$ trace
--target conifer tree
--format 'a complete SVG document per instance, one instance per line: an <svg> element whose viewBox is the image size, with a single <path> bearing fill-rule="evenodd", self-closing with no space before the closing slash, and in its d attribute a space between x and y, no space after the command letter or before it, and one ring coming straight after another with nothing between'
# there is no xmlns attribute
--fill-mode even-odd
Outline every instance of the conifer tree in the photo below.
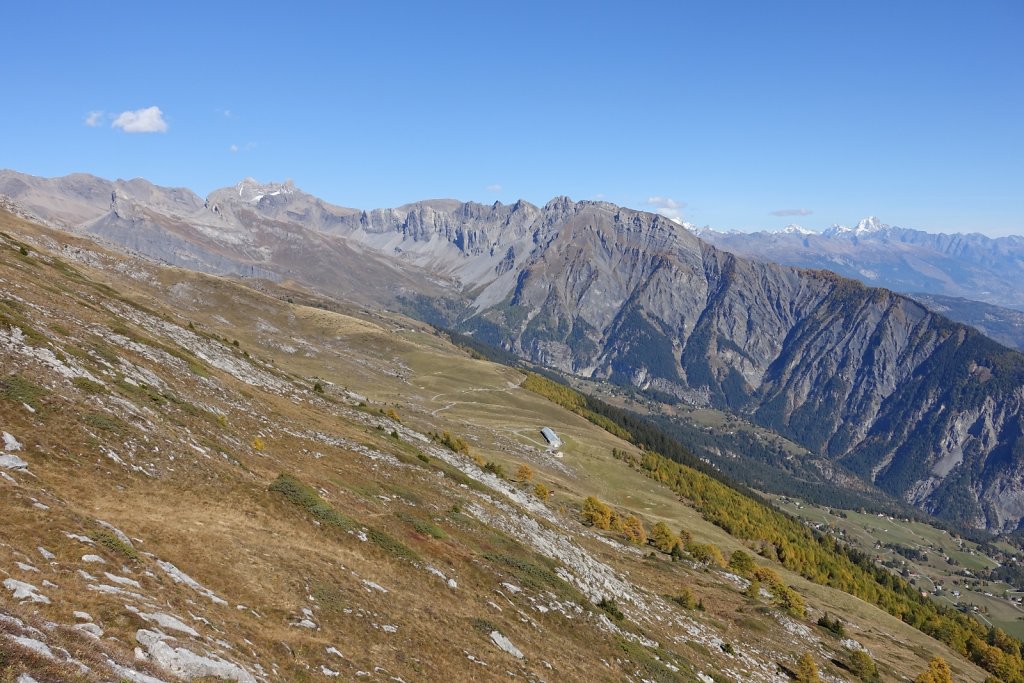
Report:
<svg viewBox="0 0 1024 683"><path fill-rule="evenodd" d="M795 679L796 683L821 683L817 666L810 652L805 652L797 662L796 675Z"/></svg>

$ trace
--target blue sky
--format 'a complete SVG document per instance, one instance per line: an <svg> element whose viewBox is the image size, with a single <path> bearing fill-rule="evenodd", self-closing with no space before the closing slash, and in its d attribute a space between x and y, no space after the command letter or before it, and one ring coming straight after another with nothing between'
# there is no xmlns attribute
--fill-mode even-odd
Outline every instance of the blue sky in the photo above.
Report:
<svg viewBox="0 0 1024 683"><path fill-rule="evenodd" d="M0 166L47 177L81 171L111 178L145 177L161 185L186 186L201 194L249 176L265 181L292 178L300 188L340 205L370 208L435 197L544 203L559 194L654 210L720 229L776 228L792 222L819 228L875 214L885 222L930 230L1024 233L1024 1L960 2L709 2L700 3L294 3L8 3L1 44Z"/></svg>

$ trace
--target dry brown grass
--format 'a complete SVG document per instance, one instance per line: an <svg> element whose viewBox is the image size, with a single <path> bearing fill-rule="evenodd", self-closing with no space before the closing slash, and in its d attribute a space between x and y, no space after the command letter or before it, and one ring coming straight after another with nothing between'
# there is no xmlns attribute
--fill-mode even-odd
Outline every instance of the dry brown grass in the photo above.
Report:
<svg viewBox="0 0 1024 683"><path fill-rule="evenodd" d="M651 656L597 626L597 609L587 603L574 619L530 607L540 590L515 597L499 585L522 580L522 571L492 559L503 555L540 568L546 562L535 551L455 508L490 504L437 459L417 460L418 443L394 439L382 410L395 409L404 425L423 432L448 430L469 440L472 452L513 472L522 462L556 492L547 505L576 543L653 596L673 596L687 586L706 605L703 613L670 606L670 614L695 621L733 645L790 663L809 646L782 631L771 610L742 596L721 574L618 549L585 533L573 512L578 500L593 494L650 524L663 520L729 552L744 547L659 486L611 457L611 448L632 449L586 421L519 389L519 372L470 358L413 321L342 306L343 314L299 307L220 278L135 263L136 279L78 264L85 280L43 263L25 264L0 252L0 277L11 290L41 307L34 320L60 348L106 383L108 394L98 394L46 373L23 358L5 357L5 371L34 372L47 393L37 414L0 398L0 425L23 440L33 476L16 472L17 486L0 480L0 571L37 585L52 580L50 606L10 605L5 591L3 609L35 622L73 623L72 610L86 610L106 632L102 647L120 662L131 662L136 630L148 623L125 608L126 598L90 591L78 568L100 576L104 570L137 580L151 603L186 620L204 636L231 642L230 658L251 669L258 660L272 680L312 680L321 665L341 672L342 681L379 666L404 679L464 681L501 677L506 669L530 680L624 680ZM275 376L294 379L294 394L281 396L257 389L203 362L200 375L186 369L170 372L139 353L119 348L116 355L159 374L179 403L117 386L93 347L103 342L97 326L121 326L146 343L170 345L102 307L107 292L90 278L207 337L227 338L225 346L238 359L246 352L273 365ZM984 680L982 673L926 637L852 597L805 582L777 568L818 609L840 615L857 638L870 648L886 677L914 677L934 653L943 653L964 680ZM346 516L394 537L421 558L419 564L339 529L318 525L310 515L267 488L281 472L291 473ZM686 641L677 628L633 614L621 627L659 641L664 657L677 656L706 672L734 661L729 656ZM104 519L137 540L138 561L111 549L70 540L64 532L86 534ZM1 217L0 230L15 231L42 249L54 239L117 260L90 242ZM6 654L4 677L31 670L42 683L68 674L21 651ZM219 605L165 576L156 559L171 562L231 604ZM304 435L314 431L397 457L397 466ZM538 428L550 424L566 440L564 459L544 454ZM524 662L496 650L487 635L496 627L528 655ZM96 429L83 416L104 411L125 424L121 433ZM83 651L82 634L60 631L52 637L65 648ZM304 607L313 610L319 630L295 628ZM356 414L343 388L365 395L371 404ZM833 653L838 645L813 627L814 646ZM455 591L425 569L428 563L459 582ZM102 568L80 561L87 551L107 559ZM311 376L329 383L324 396L312 392ZM14 561L32 561L39 573L16 570ZM44 563L34 547L42 545L58 557ZM425 521L443 531L443 538L428 533ZM215 409L223 420L187 406ZM386 594L365 585L363 579L385 586ZM249 447L257 435L265 444L261 451ZM336 646L343 658L325 652Z"/></svg>

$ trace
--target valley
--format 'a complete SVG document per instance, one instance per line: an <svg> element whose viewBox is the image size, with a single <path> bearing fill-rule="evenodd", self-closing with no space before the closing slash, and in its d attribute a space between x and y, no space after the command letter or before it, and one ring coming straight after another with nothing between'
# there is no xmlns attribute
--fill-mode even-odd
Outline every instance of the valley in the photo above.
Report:
<svg viewBox="0 0 1024 683"><path fill-rule="evenodd" d="M743 596L743 577L684 555L678 560L579 522L582 499L593 495L652 526L660 520L731 556L751 547L712 524L673 492L612 457L635 448L521 387L521 372L470 357L416 321L335 301L333 311L287 303L234 282L114 254L83 239L2 215L3 373L0 415L5 438L0 567L4 587L0 621L0 673L11 681L26 673L39 681L280 680L347 678L384 681L444 677L457 681L495 675L537 680L781 680L807 651L830 679L843 680L851 646L813 624L822 613L842 614L850 639L865 646L885 676L914 676L940 651L963 680L983 681L985 673L953 651L863 601L808 581L769 559L757 559L805 597L808 615L796 618L775 605L771 587L755 598ZM539 427L552 426L565 441L561 458L541 447ZM428 434L450 432L468 444L469 456L444 446ZM700 599L701 610L672 602L681 593ZM540 482L553 496L541 501L532 490ZM529 484L517 477L522 463L532 470Z"/></svg>
<svg viewBox="0 0 1024 683"><path fill-rule="evenodd" d="M876 562L898 572L921 590L926 591L936 600L976 614L983 623L997 626L1017 638L1024 638L1024 610L1020 603L1022 585L989 578L989 572L1007 564L1015 567L1021 555L1019 548L997 543L986 551L977 544L925 523L902 519L879 513L837 509L781 497L772 497L781 509L813 526L873 556Z"/></svg>
<svg viewBox="0 0 1024 683"><path fill-rule="evenodd" d="M884 289L873 289L826 271L794 268L743 258L708 245L668 218L603 202L557 197L541 207L526 202L481 204L436 199L369 211L334 206L287 183L260 184L250 178L201 198L185 189L158 187L143 180L111 181L84 175L45 179L4 171L0 188L25 215L173 265L300 287L377 310L399 310L531 362L580 378L634 387L702 408L726 411L783 436L817 456L815 469L836 471L842 479L965 527L1011 532L1021 519L1022 474L1002 454L1020 451L1024 356L907 298Z"/></svg>
<svg viewBox="0 0 1024 683"><path fill-rule="evenodd" d="M1024 88L1019 87L1024 2L969 3L386 3L6 4L0 154L0 683L1024 683Z"/></svg>

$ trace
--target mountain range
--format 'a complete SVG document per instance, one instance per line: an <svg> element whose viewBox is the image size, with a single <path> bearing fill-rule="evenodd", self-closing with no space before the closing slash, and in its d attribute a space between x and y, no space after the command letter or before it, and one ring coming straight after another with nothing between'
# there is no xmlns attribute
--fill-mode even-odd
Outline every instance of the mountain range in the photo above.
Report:
<svg viewBox="0 0 1024 683"><path fill-rule="evenodd" d="M1024 340L1024 328L1019 327L1019 312L1024 311L1024 237L1012 236L993 238L980 234L939 234L889 225L872 216L852 226L833 225L818 233L794 224L778 231L741 232L689 227L702 239L725 250L751 258L807 268L827 269L873 286L878 286L913 295L920 294L946 308L945 312L953 317L960 311L948 303L956 298L988 303L985 316L965 314L969 318L960 320L974 325L1003 342L1019 348Z"/></svg>
<svg viewBox="0 0 1024 683"><path fill-rule="evenodd" d="M575 202L561 196L540 207L525 202L485 205L438 199L372 212L334 206L286 184L259 184L251 179L201 198L187 190L160 188L142 180L108 181L81 175L47 180L4 171L0 189L23 214L164 262L202 271L297 283L366 304L398 308L565 373L650 390L695 404L727 409L772 429L904 501L961 524L995 530L1014 530L1024 516L1024 357L898 293L868 286L825 270L800 268L745 258L715 246L665 217L600 202ZM980 282L980 240L933 235L934 244L945 243L949 265L965 254L959 273ZM992 269L1005 261L1001 290L1010 298L1013 238L989 244ZM867 224L819 238L866 243L893 230ZM817 242L795 231L779 238ZM907 234L902 244L928 240ZM928 291L910 280L903 289Z"/></svg>

